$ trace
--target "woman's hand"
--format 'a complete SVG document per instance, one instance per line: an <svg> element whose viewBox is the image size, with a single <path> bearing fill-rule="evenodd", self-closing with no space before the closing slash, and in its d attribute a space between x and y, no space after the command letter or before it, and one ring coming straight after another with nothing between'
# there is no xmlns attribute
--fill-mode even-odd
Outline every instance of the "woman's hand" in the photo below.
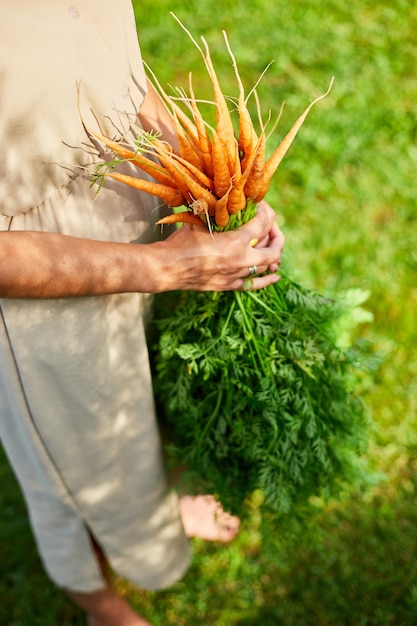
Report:
<svg viewBox="0 0 417 626"><path fill-rule="evenodd" d="M164 291L178 289L204 291L217 291L251 289L260 289L277 281L280 277L276 274L284 244L284 235L277 226L275 212L265 201L258 205L256 216L237 230L211 234L204 228L186 225L182 227L164 241L154 245L159 246L159 254L161 265L157 279L160 283L155 290Z"/></svg>

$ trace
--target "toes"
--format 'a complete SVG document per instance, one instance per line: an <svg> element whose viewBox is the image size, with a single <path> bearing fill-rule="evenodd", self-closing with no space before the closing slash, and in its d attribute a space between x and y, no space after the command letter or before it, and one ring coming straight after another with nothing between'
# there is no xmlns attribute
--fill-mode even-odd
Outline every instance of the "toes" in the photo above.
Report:
<svg viewBox="0 0 417 626"><path fill-rule="evenodd" d="M237 528L224 527L224 528L219 529L217 540L223 543L227 543L230 542L236 538L239 529Z"/></svg>
<svg viewBox="0 0 417 626"><path fill-rule="evenodd" d="M189 537L196 537L211 541L219 541L225 543L233 540L238 533L240 524L239 518L224 511L224 510L212 495L201 495L197 496L183 496L180 500L180 505L184 526L186 533Z"/></svg>

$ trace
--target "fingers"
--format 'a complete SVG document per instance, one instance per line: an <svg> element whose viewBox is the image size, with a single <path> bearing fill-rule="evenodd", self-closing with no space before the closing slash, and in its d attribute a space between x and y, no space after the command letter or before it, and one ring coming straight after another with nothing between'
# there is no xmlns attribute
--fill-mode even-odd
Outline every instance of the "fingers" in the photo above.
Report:
<svg viewBox="0 0 417 626"><path fill-rule="evenodd" d="M252 279L256 276L263 274L269 269L268 265L264 264L265 265L257 265L256 264L252 265L243 267L241 271L239 271L239 278L247 279Z"/></svg>
<svg viewBox="0 0 417 626"><path fill-rule="evenodd" d="M262 201L258 206L256 215L247 223L238 229L239 234L242 238L245 244L258 249L269 248L270 252L276 255L276 258L270 262L270 271L276 271L284 245L285 239L283 234L276 222L276 215L274 211L266 202Z"/></svg>
<svg viewBox="0 0 417 626"><path fill-rule="evenodd" d="M274 224L270 232L270 238L269 247L275 250L278 255L278 260L269 265L268 269L272 272L276 272L281 262L281 255L284 247L285 241L285 236L276 224Z"/></svg>
<svg viewBox="0 0 417 626"><path fill-rule="evenodd" d="M281 261L281 256L285 240L283 233L275 224L270 232L267 240L261 240L255 248L247 248L247 252L242 260L242 268L243 276L250 275L249 269L252 265L257 267L257 274L261 274L266 271L275 272L277 271ZM244 267L243 262L246 262Z"/></svg>
<svg viewBox="0 0 417 626"><path fill-rule="evenodd" d="M265 266L251 266L243 271L242 275L236 283L234 288L245 291L261 289L277 282L280 280L280 276L275 272L271 271L268 266L264 265Z"/></svg>
<svg viewBox="0 0 417 626"><path fill-rule="evenodd" d="M242 290L255 290L264 288L278 281L280 277L276 273L281 262L281 256L285 241L284 235L276 223L276 215L272 208L266 203L261 203L258 207L257 214L246 224L232 233L239 238L242 252L239 259L239 265L237 272L239 277L230 288Z"/></svg>
<svg viewBox="0 0 417 626"><path fill-rule="evenodd" d="M280 280L280 276L274 273L270 273L252 277L248 277L242 278L235 280L231 288L232 290L247 291L254 291L265 288L271 285L276 283Z"/></svg>
<svg viewBox="0 0 417 626"><path fill-rule="evenodd" d="M277 272L284 243L284 235L277 225L275 212L266 203L262 203L254 217L246 224L235 230L219 233L210 233L203 227L185 225L165 240L164 246L169 247L169 254L165 255L164 260L170 258L164 269L170 289L188 289L203 291L255 290L264 288L278 281Z"/></svg>
<svg viewBox="0 0 417 626"><path fill-rule="evenodd" d="M267 235L261 233L257 238L252 237L249 241L249 247L252 247L246 258L251 264L246 267L242 268L242 277L238 288L242 290L255 290L264 288L278 281L280 277L276 273L281 262L281 256L285 241L284 235L276 223L276 217L274 211L266 204L260 207L259 221L262 229L268 228ZM251 237L255 231L243 233L245 237ZM253 226L255 222L251 220L252 224L247 224Z"/></svg>
<svg viewBox="0 0 417 626"><path fill-rule="evenodd" d="M265 203L259 203L255 216L237 230L243 241L247 245L252 245L255 240L258 247L260 241L262 241L268 237L271 230L276 222L276 215L272 208Z"/></svg>

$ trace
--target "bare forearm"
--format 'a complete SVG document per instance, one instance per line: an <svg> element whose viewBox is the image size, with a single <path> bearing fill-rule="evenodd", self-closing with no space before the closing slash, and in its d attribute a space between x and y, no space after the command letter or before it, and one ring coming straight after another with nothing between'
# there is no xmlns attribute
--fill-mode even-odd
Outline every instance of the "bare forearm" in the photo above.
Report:
<svg viewBox="0 0 417 626"><path fill-rule="evenodd" d="M135 244L113 243L83 239L52 233L22 232L0 232L0 297L17 298L53 298L108 294L135 291L154 291L158 289L153 278L157 269L150 246Z"/></svg>
<svg viewBox="0 0 417 626"><path fill-rule="evenodd" d="M259 289L276 281L278 277L273 273L277 270L284 241L283 235L275 224L275 216L272 208L259 206L256 216L236 231L210 234L206 228L183 226L164 241L148 244L115 243L78 238L54 233L17 231L0 232L0 298L53 298L106 295L114 293L143 292L155 293L180 289L203 291L210 290L232 290L245 288L249 268L255 267L258 275L251 279L250 288Z"/></svg>

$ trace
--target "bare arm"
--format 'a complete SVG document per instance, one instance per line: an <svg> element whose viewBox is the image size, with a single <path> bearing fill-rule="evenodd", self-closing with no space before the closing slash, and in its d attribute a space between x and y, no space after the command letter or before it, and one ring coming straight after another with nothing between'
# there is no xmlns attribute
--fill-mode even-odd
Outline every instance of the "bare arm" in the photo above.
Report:
<svg viewBox="0 0 417 626"><path fill-rule="evenodd" d="M210 235L205 228L185 227L179 229L164 241L151 244L133 244L96 241L52 233L16 231L0 232L0 297L19 298L51 298L100 295L127 292L159 292L177 289L196 290L221 290L242 289L250 266L256 265L260 274L267 269L276 270L285 238L275 225L275 217L271 208L261 206L256 217L237 231ZM253 289L261 288L277 280L276 273L253 278ZM251 247L254 238L262 242L262 247Z"/></svg>
<svg viewBox="0 0 417 626"><path fill-rule="evenodd" d="M13 231L0 233L0 296L16 298L48 298L107 294L132 290L134 274L138 273L137 286L144 290L148 288L146 277L149 276L148 257L145 246L102 242L52 233L38 232ZM140 285L140 274L144 276Z"/></svg>

